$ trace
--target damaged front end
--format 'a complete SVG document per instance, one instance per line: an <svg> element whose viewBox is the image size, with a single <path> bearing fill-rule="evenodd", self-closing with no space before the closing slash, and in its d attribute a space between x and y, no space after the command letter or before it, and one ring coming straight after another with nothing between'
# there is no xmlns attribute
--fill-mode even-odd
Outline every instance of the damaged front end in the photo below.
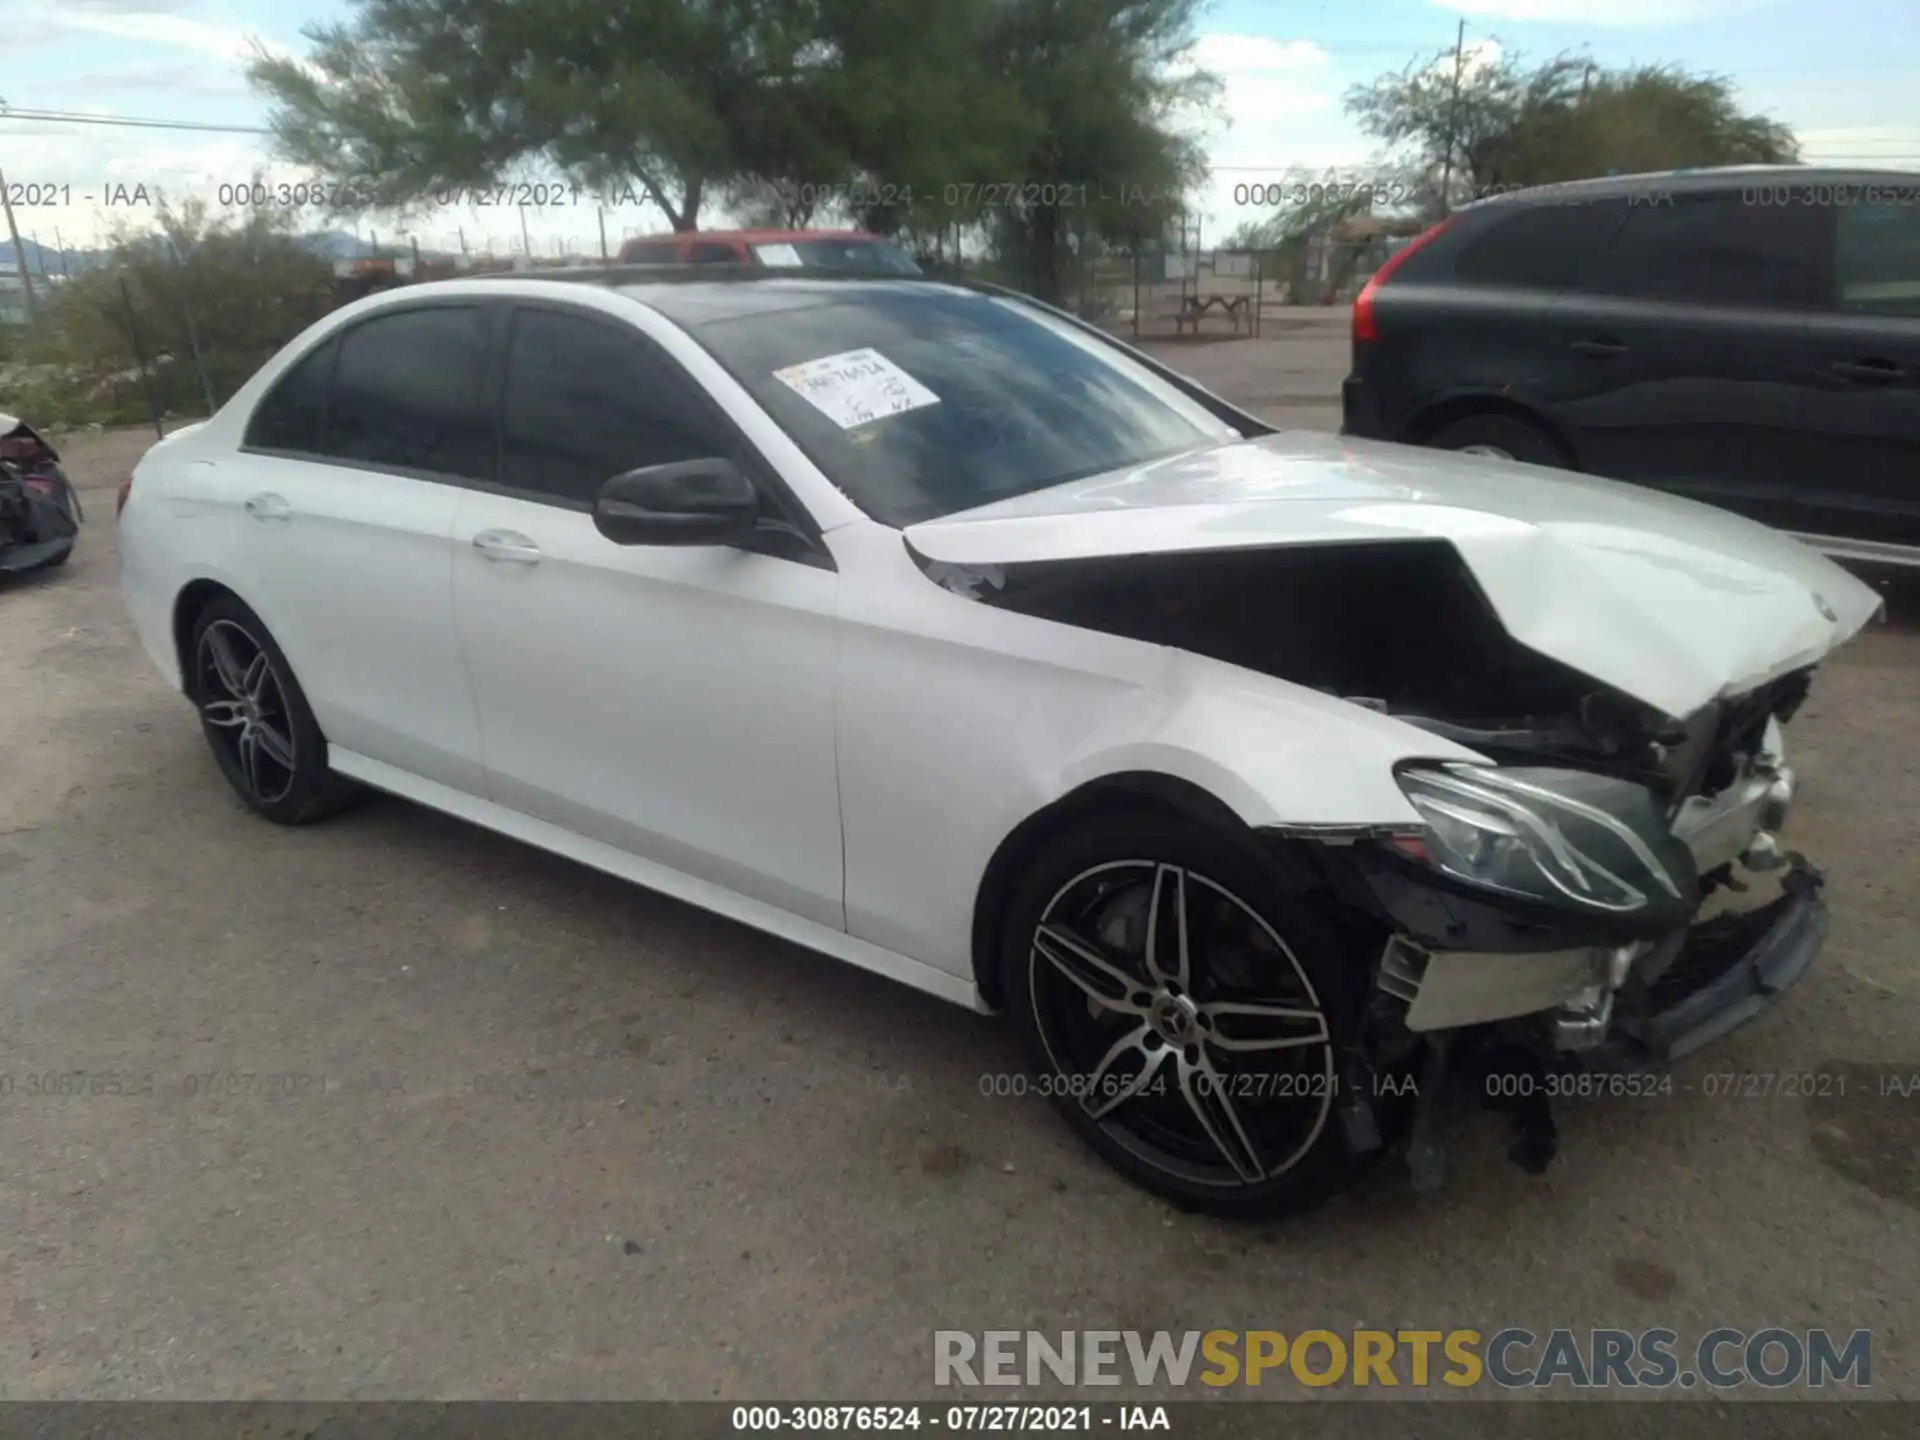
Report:
<svg viewBox="0 0 1920 1440"><path fill-rule="evenodd" d="M1364 1065L1376 1074L1401 1075L1414 1095L1407 1158L1417 1186L1435 1188L1445 1176L1446 1133L1463 1100L1477 1099L1514 1119L1513 1159L1538 1174L1556 1151L1553 1097L1642 1092L1637 1087L1574 1078L1656 1073L1755 1018L1804 975L1824 942L1827 922L1820 871L1778 843L1792 787L1774 723L1766 728L1772 749L1749 754L1719 752L1727 782L1663 810L1648 789L1583 772L1456 766L1409 769L1403 780L1429 824L1426 830L1313 846L1331 900L1385 933L1374 963Z"/></svg>
<svg viewBox="0 0 1920 1440"><path fill-rule="evenodd" d="M1431 1188L1445 1172L1445 1132L1461 1095L1477 1095L1514 1115L1514 1159L1538 1172L1556 1148L1550 1097L1577 1093L1551 1077L1655 1072L1753 1018L1808 969L1825 935L1820 874L1778 840L1795 789L1780 731L1809 693L1810 664L1677 717L1512 639L1455 546L1441 540L1112 556L986 567L928 565L931 578L982 603L1187 651L1321 691L1466 747L1486 763L1406 761L1394 777L1420 823L1397 827L1311 827L1264 832L1339 917L1372 968L1369 1012L1358 1052L1345 1056L1344 1121L1355 1149L1381 1148L1403 1131L1416 1184ZM1724 904L1770 891L1775 897L1742 910Z"/></svg>
<svg viewBox="0 0 1920 1440"><path fill-rule="evenodd" d="M82 516L78 497L58 463L57 452L34 431L14 417L0 413L0 574L23 573L64 561L72 550Z"/></svg>

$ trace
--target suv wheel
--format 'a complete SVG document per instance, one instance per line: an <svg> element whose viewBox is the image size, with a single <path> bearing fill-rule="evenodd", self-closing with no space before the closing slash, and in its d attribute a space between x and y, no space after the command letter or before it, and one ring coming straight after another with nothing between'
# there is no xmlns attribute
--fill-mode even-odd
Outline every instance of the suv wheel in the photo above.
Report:
<svg viewBox="0 0 1920 1440"><path fill-rule="evenodd" d="M1544 427L1508 414L1484 414L1466 417L1443 427L1425 442L1432 447L1560 468L1572 468L1570 458L1555 438Z"/></svg>

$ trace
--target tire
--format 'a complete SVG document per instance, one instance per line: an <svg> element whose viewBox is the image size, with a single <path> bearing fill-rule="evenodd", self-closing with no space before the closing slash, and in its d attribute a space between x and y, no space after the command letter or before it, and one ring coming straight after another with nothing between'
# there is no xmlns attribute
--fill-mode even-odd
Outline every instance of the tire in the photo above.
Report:
<svg viewBox="0 0 1920 1440"><path fill-rule="evenodd" d="M1040 1090L1053 1098L1072 1128L1108 1162L1136 1183L1186 1209L1253 1219L1309 1209L1340 1191L1360 1172L1339 1115L1342 1056L1361 1030L1368 970L1342 951L1332 929L1249 837L1235 837L1170 812L1125 810L1092 816L1046 841L1014 892L1000 935L1003 994ZM1219 1008L1265 1001L1280 1007L1261 1036L1252 1013ZM1185 955L1185 985L1165 957ZM1257 1039L1289 1042L1286 1048L1245 1049ZM1149 928L1159 936L1150 966L1144 943ZM1182 950L1176 916L1184 917L1187 945Z"/></svg>
<svg viewBox="0 0 1920 1440"><path fill-rule="evenodd" d="M1431 447L1458 451L1473 450L1520 462L1573 469L1571 458L1553 435L1539 425L1512 415L1492 413L1470 416L1444 426L1425 442Z"/></svg>
<svg viewBox="0 0 1920 1440"><path fill-rule="evenodd" d="M296 825L318 820L339 810L359 793L355 783L332 772L327 763L327 743L286 658L258 616L231 594L212 598L195 619L187 657L188 692L200 714L202 728L224 777L247 806L275 824Z"/></svg>

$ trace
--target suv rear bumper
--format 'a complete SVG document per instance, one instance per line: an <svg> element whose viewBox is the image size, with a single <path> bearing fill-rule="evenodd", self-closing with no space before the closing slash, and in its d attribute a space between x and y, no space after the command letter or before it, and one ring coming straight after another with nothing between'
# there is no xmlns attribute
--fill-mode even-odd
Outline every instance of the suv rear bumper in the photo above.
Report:
<svg viewBox="0 0 1920 1440"><path fill-rule="evenodd" d="M1342 408L1342 421L1340 433L1368 439L1389 439L1376 399L1360 376L1351 375L1343 381L1341 394Z"/></svg>

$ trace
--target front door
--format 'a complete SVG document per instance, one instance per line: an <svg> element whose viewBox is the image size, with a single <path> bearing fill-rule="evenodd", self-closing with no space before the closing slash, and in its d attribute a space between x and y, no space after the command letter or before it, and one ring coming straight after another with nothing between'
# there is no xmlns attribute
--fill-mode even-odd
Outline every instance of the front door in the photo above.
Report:
<svg viewBox="0 0 1920 1440"><path fill-rule="evenodd" d="M509 808L835 928L843 927L842 858L833 707L837 572L803 549L789 556L720 546L619 546L599 534L589 513L593 494L612 475L646 466L723 455L755 474L755 462L692 379L629 323L585 309L518 303L510 315L501 401L499 486L465 495L454 527L454 600L494 800Z"/></svg>
<svg viewBox="0 0 1920 1440"><path fill-rule="evenodd" d="M1795 496L1800 512L1793 527L1837 549L1865 557L1911 558L1920 548L1920 203L1910 186L1884 202L1867 190L1855 203L1835 206L1831 280L1809 326L1816 380L1809 400L1804 440L1798 455Z"/></svg>

